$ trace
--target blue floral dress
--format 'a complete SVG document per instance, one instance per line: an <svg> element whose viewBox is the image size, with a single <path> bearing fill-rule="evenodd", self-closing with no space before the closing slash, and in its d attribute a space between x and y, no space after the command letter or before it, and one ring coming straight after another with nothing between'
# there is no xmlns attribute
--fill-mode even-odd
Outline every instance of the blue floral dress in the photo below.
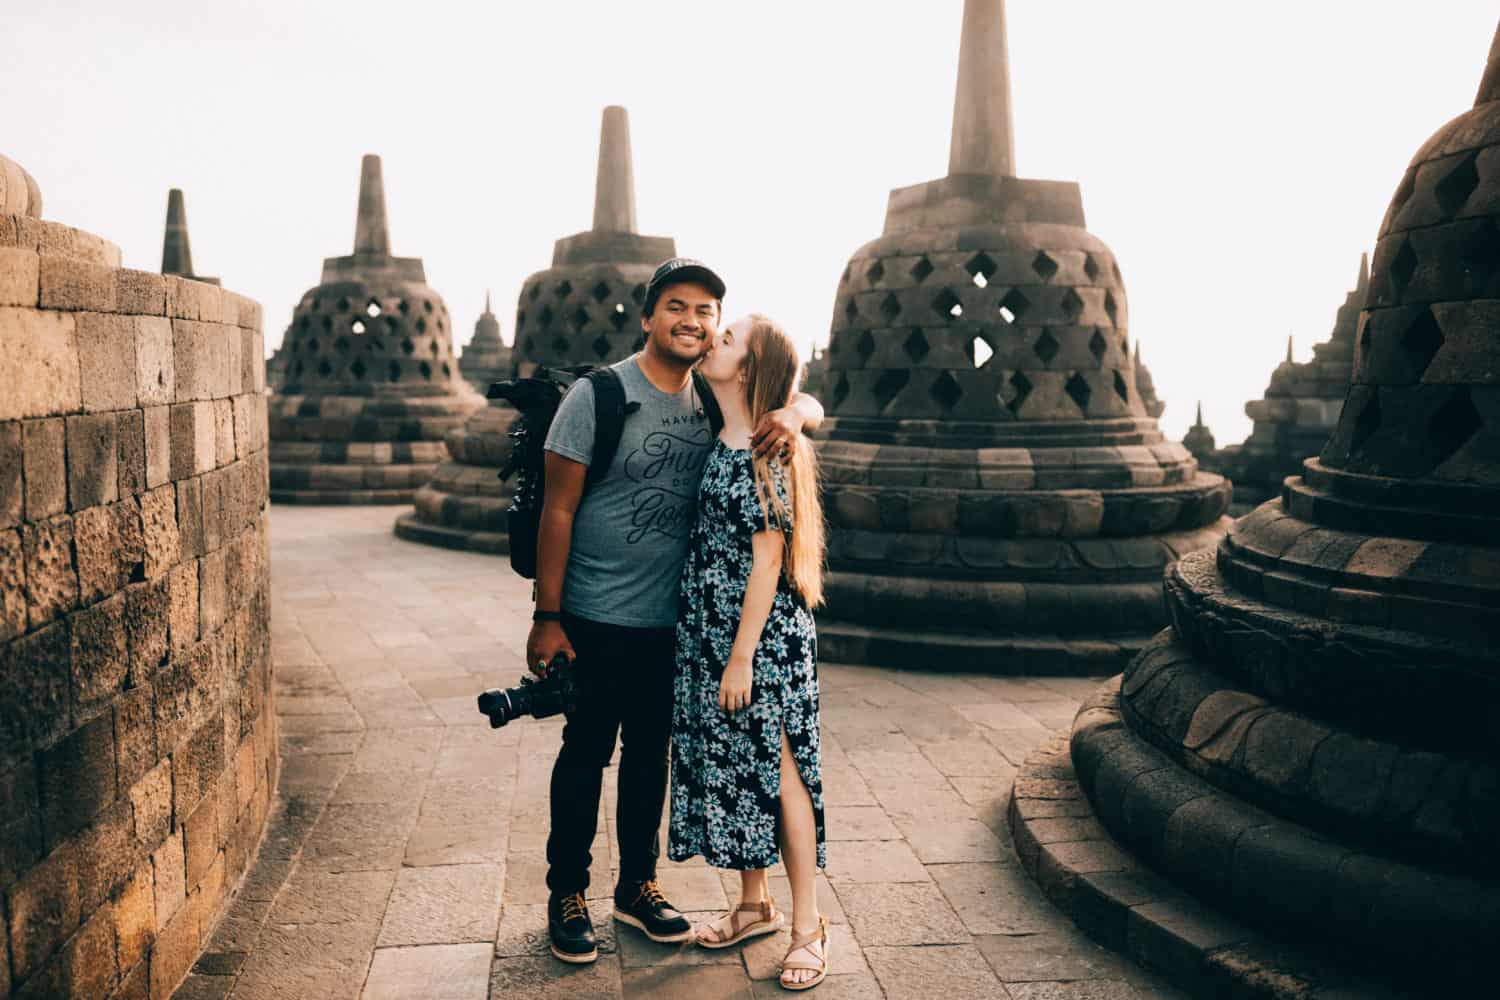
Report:
<svg viewBox="0 0 1500 1000"><path fill-rule="evenodd" d="M778 862L781 733L784 728L798 770L811 796L815 816L818 867L826 865L821 777L816 641L813 617L783 577L754 656L750 706L729 714L718 706L719 685L739 627L744 595L753 563L752 534L766 529L766 516L754 483L751 451L731 449L718 440L706 461L700 486L697 517L682 578L676 661L669 857L679 862L700 854L714 867L743 870L765 868ZM789 497L784 468L772 462L772 485L784 503Z"/></svg>

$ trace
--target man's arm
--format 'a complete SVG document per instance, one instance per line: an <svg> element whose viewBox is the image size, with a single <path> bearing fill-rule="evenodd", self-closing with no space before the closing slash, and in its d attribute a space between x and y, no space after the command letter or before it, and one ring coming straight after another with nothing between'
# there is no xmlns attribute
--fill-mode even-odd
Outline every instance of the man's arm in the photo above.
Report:
<svg viewBox="0 0 1500 1000"><path fill-rule="evenodd" d="M539 527L536 582L537 586L536 610L546 612L560 612L564 578L570 554L573 522L583 495L588 466L548 451L544 457L545 492ZM576 655L560 623L555 621L533 622L527 642L527 663L539 675L557 654L562 651L571 661Z"/></svg>
<svg viewBox="0 0 1500 1000"><path fill-rule="evenodd" d="M751 442L756 458L763 458L780 449L784 443L789 443L797 434L817 430L824 418L824 409L816 398L800 391L792 399L788 406L766 414L755 431Z"/></svg>

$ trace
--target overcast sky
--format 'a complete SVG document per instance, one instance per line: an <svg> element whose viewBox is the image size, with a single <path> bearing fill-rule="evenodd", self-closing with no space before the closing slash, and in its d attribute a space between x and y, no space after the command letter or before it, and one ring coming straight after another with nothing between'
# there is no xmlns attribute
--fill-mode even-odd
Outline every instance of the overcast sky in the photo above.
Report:
<svg viewBox="0 0 1500 1000"><path fill-rule="evenodd" d="M640 228L716 265L729 282L728 312L762 310L781 318L804 344L826 342L836 282L851 251L880 234L888 190L945 174L962 0L834 0L530 2L203 0L49 0L6 12L0 63L4 151L39 179L47 215L120 243L128 267L158 269L167 188L185 189L196 269L264 303L268 348L278 344L297 298L317 281L322 258L351 251L360 154L383 156L393 252L425 258L430 283L447 299L461 343L469 337L489 287L507 342L524 277L550 264L553 240L590 226L600 110L617 102L631 111ZM1199 398L1221 444L1248 433L1243 402L1260 396L1292 333L1300 360L1326 335L1410 156L1439 125L1471 105L1500 8L1496 0L1267 0L1254 4L1181 0L1013 0L1008 6L1018 174L1080 181L1090 230L1115 250L1129 291L1131 329L1168 405L1163 428L1180 438Z"/></svg>

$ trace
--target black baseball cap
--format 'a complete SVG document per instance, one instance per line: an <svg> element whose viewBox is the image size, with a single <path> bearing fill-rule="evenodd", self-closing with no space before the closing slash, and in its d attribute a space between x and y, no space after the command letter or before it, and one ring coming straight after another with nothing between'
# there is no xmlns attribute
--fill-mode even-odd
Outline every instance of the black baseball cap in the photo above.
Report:
<svg viewBox="0 0 1500 1000"><path fill-rule="evenodd" d="M704 263L693 258L675 257L663 262L656 270L648 283L642 312L647 315L651 314L663 288L669 285L688 282L700 284L709 289L717 299L722 300L727 287L721 277Z"/></svg>

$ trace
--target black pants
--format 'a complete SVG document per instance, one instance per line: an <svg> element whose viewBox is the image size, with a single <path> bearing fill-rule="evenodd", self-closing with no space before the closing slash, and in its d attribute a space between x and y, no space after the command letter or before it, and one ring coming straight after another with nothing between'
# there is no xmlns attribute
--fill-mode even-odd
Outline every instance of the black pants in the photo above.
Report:
<svg viewBox="0 0 1500 1000"><path fill-rule="evenodd" d="M621 884L654 879L659 851L658 832L666 799L675 653L675 628L633 628L588 621L564 612L562 625L576 652L577 707L564 727L560 751L553 769L550 792L551 828L547 844L548 888L558 896L584 891L590 884L591 847L596 831L604 768L609 764L619 732L621 749L616 816Z"/></svg>

